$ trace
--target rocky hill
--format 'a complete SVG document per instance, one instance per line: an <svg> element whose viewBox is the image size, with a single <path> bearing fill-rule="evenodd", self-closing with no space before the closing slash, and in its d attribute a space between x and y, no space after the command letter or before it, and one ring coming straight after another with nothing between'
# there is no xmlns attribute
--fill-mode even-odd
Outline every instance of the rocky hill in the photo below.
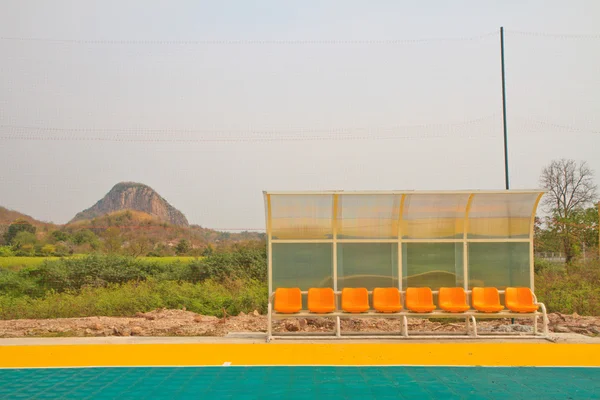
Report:
<svg viewBox="0 0 600 400"><path fill-rule="evenodd" d="M39 229L46 228L51 229L56 227L56 225L52 223L40 221L30 216L17 211L13 210L0 206L0 233L7 229L10 224L17 220L24 220L30 223L35 226Z"/></svg>
<svg viewBox="0 0 600 400"><path fill-rule="evenodd" d="M165 222L178 226L189 226L187 218L178 210L170 204L154 190L148 186L143 184L131 182L121 182L114 186L104 197L91 207L77 214L69 223L85 220L90 220L108 214L124 210L131 210L143 212L161 221Z"/></svg>
<svg viewBox="0 0 600 400"><path fill-rule="evenodd" d="M0 206L0 226L8 226L12 223L17 220L24 220L30 223L40 229L45 228L51 229L59 226L51 222L47 222L39 220L18 211L9 209L2 206Z"/></svg>

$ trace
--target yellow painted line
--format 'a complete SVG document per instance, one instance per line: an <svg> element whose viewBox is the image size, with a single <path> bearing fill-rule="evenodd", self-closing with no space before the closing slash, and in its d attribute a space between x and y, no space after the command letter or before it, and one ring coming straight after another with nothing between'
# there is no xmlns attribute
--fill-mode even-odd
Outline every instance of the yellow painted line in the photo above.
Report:
<svg viewBox="0 0 600 400"><path fill-rule="evenodd" d="M600 366L600 344L490 343L474 343L428 344L421 343L381 344L276 344L108 344L74 345L0 346L0 367L7 368L32 367L135 366L215 366L230 362L232 366L247 365L251 366L268 365L443 365L470 366Z"/></svg>

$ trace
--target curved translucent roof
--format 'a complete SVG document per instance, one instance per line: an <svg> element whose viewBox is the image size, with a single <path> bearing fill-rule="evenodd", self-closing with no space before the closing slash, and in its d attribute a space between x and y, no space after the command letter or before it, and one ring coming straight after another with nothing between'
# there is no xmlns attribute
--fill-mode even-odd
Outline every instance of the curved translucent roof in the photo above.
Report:
<svg viewBox="0 0 600 400"><path fill-rule="evenodd" d="M525 239L531 239L533 219L539 200L544 192L539 190L511 190L507 191L433 191L348 192L342 191L320 192L265 192L267 215L267 230L273 240L331 240L335 237L338 241L349 240L416 240L431 241L446 240Z"/></svg>
<svg viewBox="0 0 600 400"><path fill-rule="evenodd" d="M270 292L279 287L300 287L303 291L313 287L331 287L338 290L348 287L365 287L371 290L376 287L430 287L435 290L444 286L460 286L468 289L477 286L494 286L501 289L510 286L530 286L533 290L533 225L536 209L543 192L538 190L525 191L369 192L265 192L269 254L268 267Z"/></svg>

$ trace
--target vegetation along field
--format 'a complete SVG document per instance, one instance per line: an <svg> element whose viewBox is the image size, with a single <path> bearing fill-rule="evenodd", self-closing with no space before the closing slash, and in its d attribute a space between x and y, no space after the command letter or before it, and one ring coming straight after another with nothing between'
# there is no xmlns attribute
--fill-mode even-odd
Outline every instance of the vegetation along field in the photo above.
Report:
<svg viewBox="0 0 600 400"><path fill-rule="evenodd" d="M0 319L73 317L101 315L110 316L128 316L160 308L185 309L206 315L220 316L237 314L241 311L249 312L255 310L263 313L266 309L266 251L248 247L225 253L217 253L210 256L185 262L175 259L170 262L149 260L117 255L94 254L81 257L45 260L41 264L28 266L18 269L0 268Z"/></svg>
<svg viewBox="0 0 600 400"><path fill-rule="evenodd" d="M9 257L0 257L0 268L18 269L33 266L38 266L47 261L53 261L60 260L62 257L21 257L11 256ZM141 262L167 265L175 263L187 263L197 261L203 257L181 256L174 256L172 257L140 257L136 259ZM64 258L70 258L85 257L85 255L74 255Z"/></svg>
<svg viewBox="0 0 600 400"><path fill-rule="evenodd" d="M184 217L178 213L175 221L161 220L139 211L118 210L100 216L93 208L81 213L70 223L62 225L39 222L23 214L0 207L0 319L48 318L98 316L129 316L162 308L186 310L217 317L257 311L263 314L267 308L267 271L265 233L244 232L236 233L220 232L188 224ZM551 262L542 256L535 258L535 291L540 301L545 302L550 312L586 315L600 315L600 261L598 257L598 212L593 203L597 197L592 170L568 160L558 160L544 170L541 181L549 191L543 202L544 214L540 213L535 222L535 254L562 254L562 262ZM438 246L426 252L426 258L410 259L414 276L435 271L454 282L455 258L453 251L447 252ZM386 262L375 258L379 253L362 251L347 258L358 268L362 265L382 265ZM151 190L136 184L121 184L116 186L116 200L123 193ZM571 182L583 182L587 184L586 190L573 186ZM567 200L562 196L552 196L552 193L568 193ZM292 278L291 283L299 284L298 278ZM308 262L302 269L311 268Z"/></svg>

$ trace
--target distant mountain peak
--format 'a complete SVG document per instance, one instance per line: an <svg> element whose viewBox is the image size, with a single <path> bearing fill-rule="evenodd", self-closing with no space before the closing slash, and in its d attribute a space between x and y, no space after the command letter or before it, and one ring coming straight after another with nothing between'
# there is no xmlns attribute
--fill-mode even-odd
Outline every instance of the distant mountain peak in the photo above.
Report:
<svg viewBox="0 0 600 400"><path fill-rule="evenodd" d="M88 220L118 211L125 210L134 210L146 213L162 221L181 226L189 226L186 216L169 203L153 189L145 184L134 182L120 182L115 185L104 197L91 207L77 214L70 222L74 222L82 220Z"/></svg>

